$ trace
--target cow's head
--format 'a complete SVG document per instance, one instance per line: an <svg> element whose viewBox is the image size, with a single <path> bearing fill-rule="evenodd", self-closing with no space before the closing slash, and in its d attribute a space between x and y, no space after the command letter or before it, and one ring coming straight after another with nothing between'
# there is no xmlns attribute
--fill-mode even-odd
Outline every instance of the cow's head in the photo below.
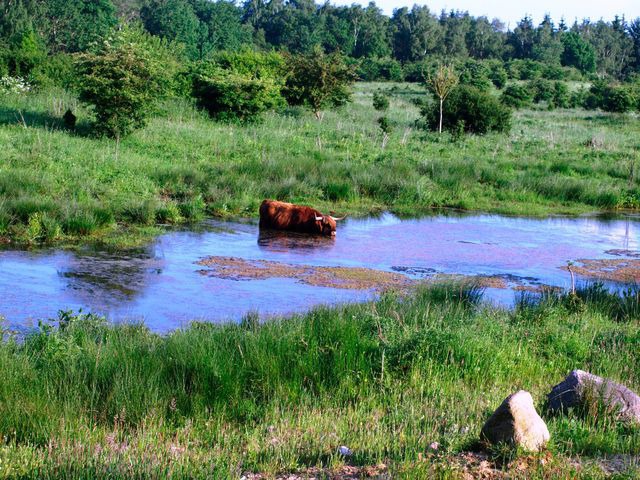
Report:
<svg viewBox="0 0 640 480"><path fill-rule="evenodd" d="M341 220L345 218L345 216L338 218L334 217L330 215L324 215L320 216L316 216L315 220L320 224L321 230L322 235L329 236L336 236L336 229L337 225L336 222Z"/></svg>

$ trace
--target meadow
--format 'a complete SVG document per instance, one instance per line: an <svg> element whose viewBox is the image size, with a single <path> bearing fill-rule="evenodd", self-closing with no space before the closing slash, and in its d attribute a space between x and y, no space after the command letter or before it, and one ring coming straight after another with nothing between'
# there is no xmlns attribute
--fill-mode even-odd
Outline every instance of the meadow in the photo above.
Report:
<svg viewBox="0 0 640 480"><path fill-rule="evenodd" d="M545 394L572 369L588 370L640 390L639 292L616 297L595 286L584 286L577 293L524 296L511 311L483 303L477 286L457 284L423 287L408 295L388 293L372 303L321 308L261 323L256 313L229 325L197 323L162 336L139 324L113 324L98 316L65 312L23 337L0 326L0 478L234 478L257 473L269 478L294 472L332 476L356 466L394 478L464 478L464 474L517 478L604 478L609 455L624 460L640 456L640 429L592 412L549 417L544 408ZM426 98L422 87L410 84L358 83L351 104L325 113L320 122L304 109L294 108L267 114L261 122L244 125L215 122L184 99L167 99L147 126L118 142L90 135L91 116L69 92L48 90L0 98L0 243L68 245L97 241L120 248L145 241L168 225L198 221L206 216L253 217L263 198L276 198L356 216L388 210L409 217L446 209L476 210L521 215L578 214L640 208L639 154L640 124L636 114L537 109L514 112L512 133L460 136L428 132L420 126L418 101ZM534 456L497 448L469 461L468 452L482 451L477 435L484 421L506 396L521 388L530 391L552 434L550 449ZM391 98L388 112L375 112L371 96L380 90ZM61 117L69 107L79 116L76 130L67 130ZM386 115L392 130L385 135L376 120ZM632 478L640 472L616 468L619 478ZM336 452L342 444L354 451L348 459Z"/></svg>
<svg viewBox="0 0 640 480"><path fill-rule="evenodd" d="M97 316L62 313L57 328L44 321L40 328L20 340L3 331L0 354L3 373L0 377L0 478L237 478L259 472L267 478L317 467L327 477L347 466L376 467L390 478L468 478L484 472L484 478L605 478L602 468L610 455L630 459L640 455L640 427L621 424L601 412L549 416L544 407L545 394L571 370L578 368L616 379L640 391L639 329L640 307L637 296L615 297L595 285L578 288L577 297L561 294L523 295L512 311L483 304L480 290L472 285L452 284L421 288L407 297L388 293L373 303L320 308L308 313L261 323L251 314L238 323L220 325L196 323L165 336L154 334L142 325L114 325ZM548 452L522 456L501 449L491 450L480 472L463 460L469 451L482 451L477 439L482 424L505 397L520 388L530 391L552 434ZM336 452L341 444L349 447L354 455L347 459ZM634 478L639 472L619 470L616 478ZM432 442L440 443L436 451L428 449Z"/></svg>
<svg viewBox="0 0 640 480"><path fill-rule="evenodd" d="M292 108L266 115L262 122L246 125L216 123L184 99L167 100L147 127L118 142L91 137L89 130L90 115L69 92L51 90L1 97L0 105L0 240L22 243L68 243L91 240L122 246L139 242L159 231L159 226L198 220L206 216L255 216L262 198L276 198L358 216L385 210L412 216L447 208L530 215L569 214L639 208L640 202L638 171L640 124L635 114L610 114L579 110L527 110L515 112L511 133L459 137L425 131L416 121L421 117L414 100L426 97L423 88L416 84L360 83L356 84L352 103L340 109L326 112L320 122L304 109ZM390 109L384 113L376 112L371 104L374 91L384 91L390 98ZM61 115L70 107L79 118L76 131L65 130ZM388 117L392 129L387 139L376 121L382 115Z"/></svg>

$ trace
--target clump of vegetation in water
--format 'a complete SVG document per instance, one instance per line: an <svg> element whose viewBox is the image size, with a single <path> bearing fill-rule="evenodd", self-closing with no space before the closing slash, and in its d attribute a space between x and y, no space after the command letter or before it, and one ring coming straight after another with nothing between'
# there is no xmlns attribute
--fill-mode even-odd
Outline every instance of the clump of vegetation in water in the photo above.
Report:
<svg viewBox="0 0 640 480"><path fill-rule="evenodd" d="M585 307L576 311L568 294L526 295L512 311L483 305L474 286L440 285L400 298L390 293L374 303L315 309L307 314L261 321L252 313L240 324L196 323L161 337L139 324L110 325L101 317L63 312L54 324L45 323L18 341L5 328L0 348L3 374L0 378L0 424L3 473L20 478L74 477L83 472L113 478L154 476L236 478L250 471L270 475L316 468L339 469L345 460L335 453L342 444L351 448L350 464L365 468L384 463L391 477L442 477L454 471L476 441L481 425L506 395L522 387L530 391L554 439L544 461L495 464L485 456L491 467L526 474L527 478L571 478L588 473L590 478L605 478L600 469L588 467L602 455L640 455L640 430L617 424L607 416L594 420L574 412L562 417L548 415L541 404L545 395L570 369L581 368L621 381L638 392L640 385L637 328L639 309L627 309L625 317L620 314L624 299L598 290L577 288ZM438 445L436 454L426 455L430 444Z"/></svg>

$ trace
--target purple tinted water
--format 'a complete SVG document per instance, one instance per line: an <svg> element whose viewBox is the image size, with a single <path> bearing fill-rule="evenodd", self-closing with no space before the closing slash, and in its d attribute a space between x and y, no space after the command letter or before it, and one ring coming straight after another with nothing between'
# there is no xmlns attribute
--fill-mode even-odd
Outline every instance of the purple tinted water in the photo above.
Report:
<svg viewBox="0 0 640 480"><path fill-rule="evenodd" d="M81 309L104 314L113 320L142 320L154 330L164 332L184 325L194 319L214 321L237 320L251 310L266 315L306 310L315 305L370 299L374 294L367 292L310 286L288 279L237 281L208 277L197 273L202 267L194 263L206 256L232 256L247 259L266 259L285 263L330 266L358 266L390 271L408 271L418 277L425 271L471 275L503 274L530 277L531 281L567 287L569 283L568 273L560 269L567 261L582 258L612 258L606 251L611 249L640 250L640 222L631 217L607 220L592 217L533 219L488 215L440 216L405 220L386 214L378 218L347 220L341 223L336 240L281 234L260 236L256 224L211 221L196 231L175 231L164 234L149 246L134 252L114 253L89 250L80 253L54 250L20 251L10 250L0 251L0 313L11 327L29 327L39 318L53 318L60 309ZM501 302L509 302L515 297L512 291L489 290L488 297Z"/></svg>

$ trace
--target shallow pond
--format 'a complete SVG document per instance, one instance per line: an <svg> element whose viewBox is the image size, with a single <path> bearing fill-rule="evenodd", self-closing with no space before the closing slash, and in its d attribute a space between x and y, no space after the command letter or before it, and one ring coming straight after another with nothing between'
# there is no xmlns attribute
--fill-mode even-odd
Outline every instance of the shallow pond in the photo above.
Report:
<svg viewBox="0 0 640 480"><path fill-rule="evenodd" d="M594 217L534 219L485 215L441 216L405 220L386 214L376 218L350 219L340 223L336 239L313 238L296 235L269 234L260 236L256 224L209 221L194 231L169 231L144 249L122 253L88 250L79 253L49 249L30 251L0 250L0 313L11 328L28 327L38 318L53 318L61 308L104 313L114 320L142 320L154 330L164 332L198 319L214 321L237 320L251 310L265 315L306 310L315 305L368 299L375 295L374 291L323 285L288 276L238 276L218 274L202 264L204 258L226 257L274 265L298 272L300 266L326 267L366 268L406 275L413 280L451 274L492 276L518 288L534 288L539 285L570 286L570 276L563 266L578 259L616 259L626 256L630 258L640 249L640 222L634 216L609 220ZM512 301L515 294L511 289L488 288L487 297L503 304Z"/></svg>

